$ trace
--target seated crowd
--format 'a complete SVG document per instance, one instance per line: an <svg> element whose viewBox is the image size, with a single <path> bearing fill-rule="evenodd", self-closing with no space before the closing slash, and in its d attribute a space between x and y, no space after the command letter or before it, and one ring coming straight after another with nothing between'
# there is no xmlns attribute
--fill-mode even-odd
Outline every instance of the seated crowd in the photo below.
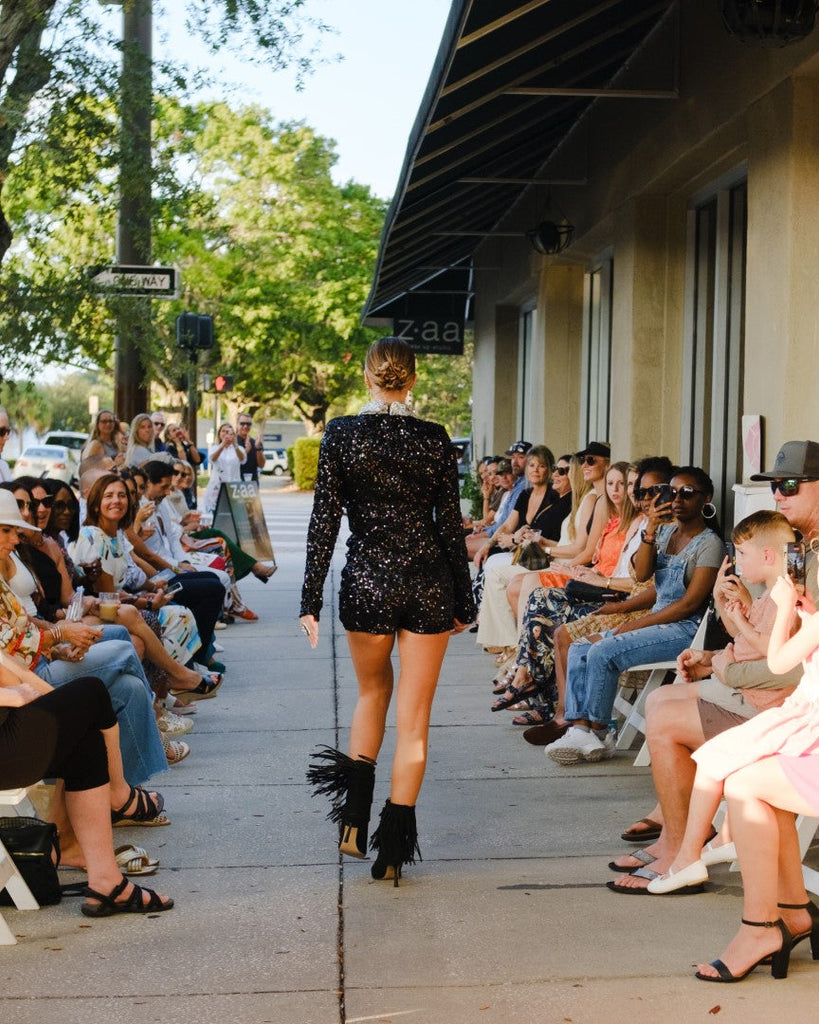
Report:
<svg viewBox="0 0 819 1024"><path fill-rule="evenodd" d="M257 621L238 595L237 581L251 572L266 583L274 567L256 560L218 531L203 528L196 506L195 466L201 460L181 426L169 425L163 442L157 438L165 425L162 414L136 416L129 434L109 411L98 414L79 465L79 493L59 479L10 476L6 462L0 463L0 789L31 785L43 777L57 779L50 815L59 828L62 866L87 870L88 887L82 913L92 916L171 909L174 901L128 882L125 875L153 874L159 863L140 847L112 844L112 826L169 826L162 795L145 787L152 777L187 758L191 746L180 738L191 731L198 701L216 697L226 671L214 633L238 618ZM0 409L2 442L8 435L8 416Z"/></svg>
<svg viewBox="0 0 819 1024"><path fill-rule="evenodd" d="M646 700L646 731L657 805L621 836L640 848L611 861L610 891L628 896L702 892L710 866L739 860L745 889L742 925L720 960L700 965L696 978L714 982L739 981L762 963L771 963L773 977L786 977L791 949L808 937L813 958L819 960L819 911L806 897L794 815L819 816L819 627L816 543L819 532L819 443L789 441L776 456L775 471L752 478L768 481L779 511L763 510L747 516L730 533L736 555L728 557L719 529L711 479L697 466L674 467L663 455L612 463L608 444L593 441L583 451L553 460L548 448L518 441L501 457L487 457L480 466L484 510L480 521L466 524L479 606L477 642L496 659L493 711L512 710L525 738L559 766L591 764L614 756L617 733L614 706L620 675L635 666L677 661L675 684L658 687ZM786 571L789 555L806 565L805 582L795 584ZM712 608L703 650L691 647L708 607ZM711 824L723 796L729 810L718 834Z"/></svg>

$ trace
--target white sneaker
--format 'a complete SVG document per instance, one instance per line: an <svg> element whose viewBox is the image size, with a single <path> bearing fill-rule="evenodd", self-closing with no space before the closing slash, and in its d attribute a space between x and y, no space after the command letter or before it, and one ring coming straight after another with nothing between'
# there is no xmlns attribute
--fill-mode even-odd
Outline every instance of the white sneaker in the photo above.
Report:
<svg viewBox="0 0 819 1024"><path fill-rule="evenodd" d="M560 765L570 765L579 763L583 761L596 761L603 760L607 755L606 746L594 733L572 725L562 737L545 747L545 754Z"/></svg>
<svg viewBox="0 0 819 1024"><path fill-rule="evenodd" d="M165 709L158 715L157 720L158 726L161 732L170 737L177 737L187 734L192 731L194 724L191 720L183 718L173 713L169 710Z"/></svg>
<svg viewBox="0 0 819 1024"><path fill-rule="evenodd" d="M223 645L218 643L214 642L212 644L214 653L224 653L225 649Z"/></svg>

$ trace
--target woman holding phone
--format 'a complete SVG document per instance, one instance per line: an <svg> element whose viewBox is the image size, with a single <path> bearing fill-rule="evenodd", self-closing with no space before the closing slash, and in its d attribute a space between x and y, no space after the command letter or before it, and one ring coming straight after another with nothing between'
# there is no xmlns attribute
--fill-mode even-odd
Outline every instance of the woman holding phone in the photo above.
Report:
<svg viewBox="0 0 819 1024"><path fill-rule="evenodd" d="M414 863L417 846L415 806L425 772L430 711L450 634L464 630L475 615L461 516L455 453L443 427L415 417L406 400L416 378L414 352L404 340L383 337L367 351L363 377L372 398L357 415L331 420L322 438L313 512L309 527L300 623L312 647L317 646L323 586L337 538L342 512L346 509L351 532L346 566L342 572L339 607L358 681L358 698L350 731L349 756L328 747L319 753L307 776L319 792L332 796L330 818L341 826L340 851L364 859L377 759L384 736L386 717L393 690L392 650L397 641L400 665L397 687L397 736L389 797L370 845L377 853L371 876L398 880L403 864Z"/></svg>

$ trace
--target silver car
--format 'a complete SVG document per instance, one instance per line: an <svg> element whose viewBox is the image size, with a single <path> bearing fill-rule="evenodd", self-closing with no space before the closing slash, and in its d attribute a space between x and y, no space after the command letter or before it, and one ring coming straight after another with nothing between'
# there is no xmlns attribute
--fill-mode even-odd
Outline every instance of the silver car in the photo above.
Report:
<svg viewBox="0 0 819 1024"><path fill-rule="evenodd" d="M14 464L13 477L29 476L40 477L47 476L53 479L58 479L70 485L75 479L77 465L72 457L69 449L65 446L40 444L27 446Z"/></svg>

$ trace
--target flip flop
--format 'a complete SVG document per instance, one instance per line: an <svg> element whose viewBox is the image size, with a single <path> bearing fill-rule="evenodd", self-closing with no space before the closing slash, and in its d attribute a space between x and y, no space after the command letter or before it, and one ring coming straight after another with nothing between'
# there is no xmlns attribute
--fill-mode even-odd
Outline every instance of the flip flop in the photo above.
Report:
<svg viewBox="0 0 819 1024"><path fill-rule="evenodd" d="M659 837L662 830L662 825L650 818L644 817L624 831L620 836L623 841L635 843L652 842L656 841ZM647 825L645 829L636 828L635 825L640 825L642 824Z"/></svg>
<svg viewBox="0 0 819 1024"><path fill-rule="evenodd" d="M606 883L606 887L610 890L619 894L644 896L651 895L646 887L641 888L629 887L624 887L616 884L616 880L611 880ZM643 867L628 873L633 876L650 880L660 877L660 873L654 871L647 867Z"/></svg>
<svg viewBox="0 0 819 1024"><path fill-rule="evenodd" d="M641 862L641 866L646 867L658 859L643 849L639 849L626 855ZM613 861L608 864L610 870L626 874L630 874L639 868L622 866Z"/></svg>

